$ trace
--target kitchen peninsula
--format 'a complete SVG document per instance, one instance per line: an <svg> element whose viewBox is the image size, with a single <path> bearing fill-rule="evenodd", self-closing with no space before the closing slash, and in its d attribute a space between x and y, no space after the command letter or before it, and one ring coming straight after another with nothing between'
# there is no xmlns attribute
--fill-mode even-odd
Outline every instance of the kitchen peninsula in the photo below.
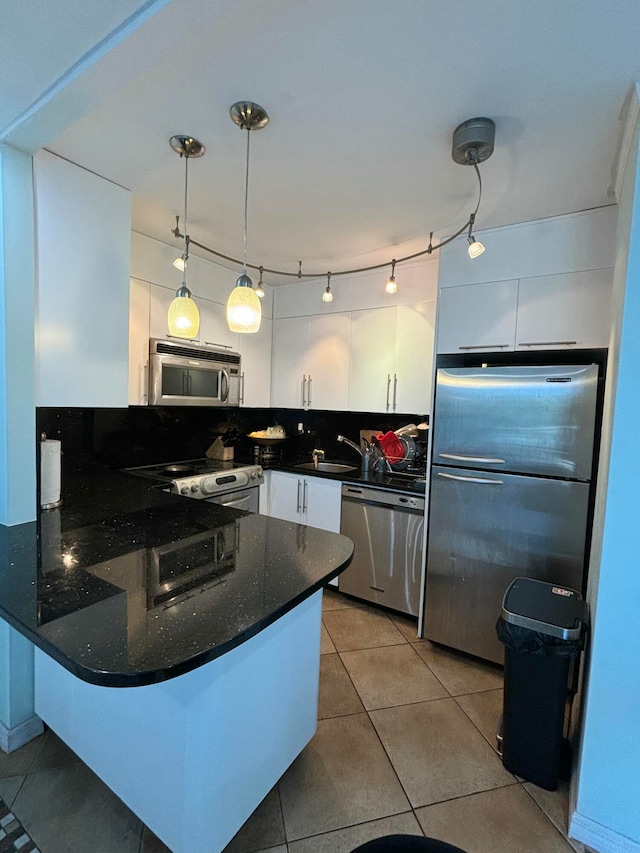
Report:
<svg viewBox="0 0 640 853"><path fill-rule="evenodd" d="M40 522L0 528L0 615L35 645L36 712L173 851L221 851L316 732L322 586L349 565L354 547L348 538L316 529L165 494L136 477L95 467L66 479L62 507L41 514Z"/></svg>

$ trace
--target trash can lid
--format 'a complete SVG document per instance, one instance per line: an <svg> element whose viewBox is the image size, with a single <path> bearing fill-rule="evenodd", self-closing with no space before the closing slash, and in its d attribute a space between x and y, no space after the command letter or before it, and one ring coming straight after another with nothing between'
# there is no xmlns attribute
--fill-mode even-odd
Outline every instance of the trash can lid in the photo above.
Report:
<svg viewBox="0 0 640 853"><path fill-rule="evenodd" d="M510 584L505 593L502 606L502 617L506 622L526 628L536 632L565 640L579 640L583 625L587 625L587 605L578 591L565 587L529 578L518 578Z"/></svg>

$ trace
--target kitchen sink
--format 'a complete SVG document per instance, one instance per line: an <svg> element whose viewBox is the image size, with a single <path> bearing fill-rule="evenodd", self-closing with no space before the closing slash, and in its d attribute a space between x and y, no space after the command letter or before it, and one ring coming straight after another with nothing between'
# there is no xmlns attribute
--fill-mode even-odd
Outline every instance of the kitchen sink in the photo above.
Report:
<svg viewBox="0 0 640 853"><path fill-rule="evenodd" d="M294 466L296 469L313 470L317 470L321 472L327 473L346 474L358 470L357 466L342 463L322 461L318 461L317 467L313 462L300 463Z"/></svg>

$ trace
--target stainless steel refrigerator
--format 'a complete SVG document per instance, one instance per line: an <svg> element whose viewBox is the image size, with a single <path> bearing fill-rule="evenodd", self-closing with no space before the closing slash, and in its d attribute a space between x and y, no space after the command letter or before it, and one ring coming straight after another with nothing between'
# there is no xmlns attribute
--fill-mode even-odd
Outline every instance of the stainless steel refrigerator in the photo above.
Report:
<svg viewBox="0 0 640 853"><path fill-rule="evenodd" d="M494 629L504 592L514 578L526 576L581 589L585 560L598 385L598 364L579 365L442 368L437 370L428 533L424 631L430 640L500 663L504 652Z"/></svg>

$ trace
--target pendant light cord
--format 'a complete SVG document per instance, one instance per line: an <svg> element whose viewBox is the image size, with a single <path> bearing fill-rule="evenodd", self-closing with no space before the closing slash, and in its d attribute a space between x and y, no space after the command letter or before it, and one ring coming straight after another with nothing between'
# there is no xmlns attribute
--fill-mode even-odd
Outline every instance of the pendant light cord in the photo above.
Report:
<svg viewBox="0 0 640 853"><path fill-rule="evenodd" d="M188 219L188 168L189 158L188 154L185 154L185 181L184 204L184 249L183 258L184 262L183 271L183 279L182 283L183 287L186 287L186 273L189 239L187 235Z"/></svg>
<svg viewBox="0 0 640 853"><path fill-rule="evenodd" d="M246 172L245 175L245 188L244 211L244 228L243 251L243 273L247 275L247 241L248 219L248 197L249 175L250 134L250 130L247 126Z"/></svg>

